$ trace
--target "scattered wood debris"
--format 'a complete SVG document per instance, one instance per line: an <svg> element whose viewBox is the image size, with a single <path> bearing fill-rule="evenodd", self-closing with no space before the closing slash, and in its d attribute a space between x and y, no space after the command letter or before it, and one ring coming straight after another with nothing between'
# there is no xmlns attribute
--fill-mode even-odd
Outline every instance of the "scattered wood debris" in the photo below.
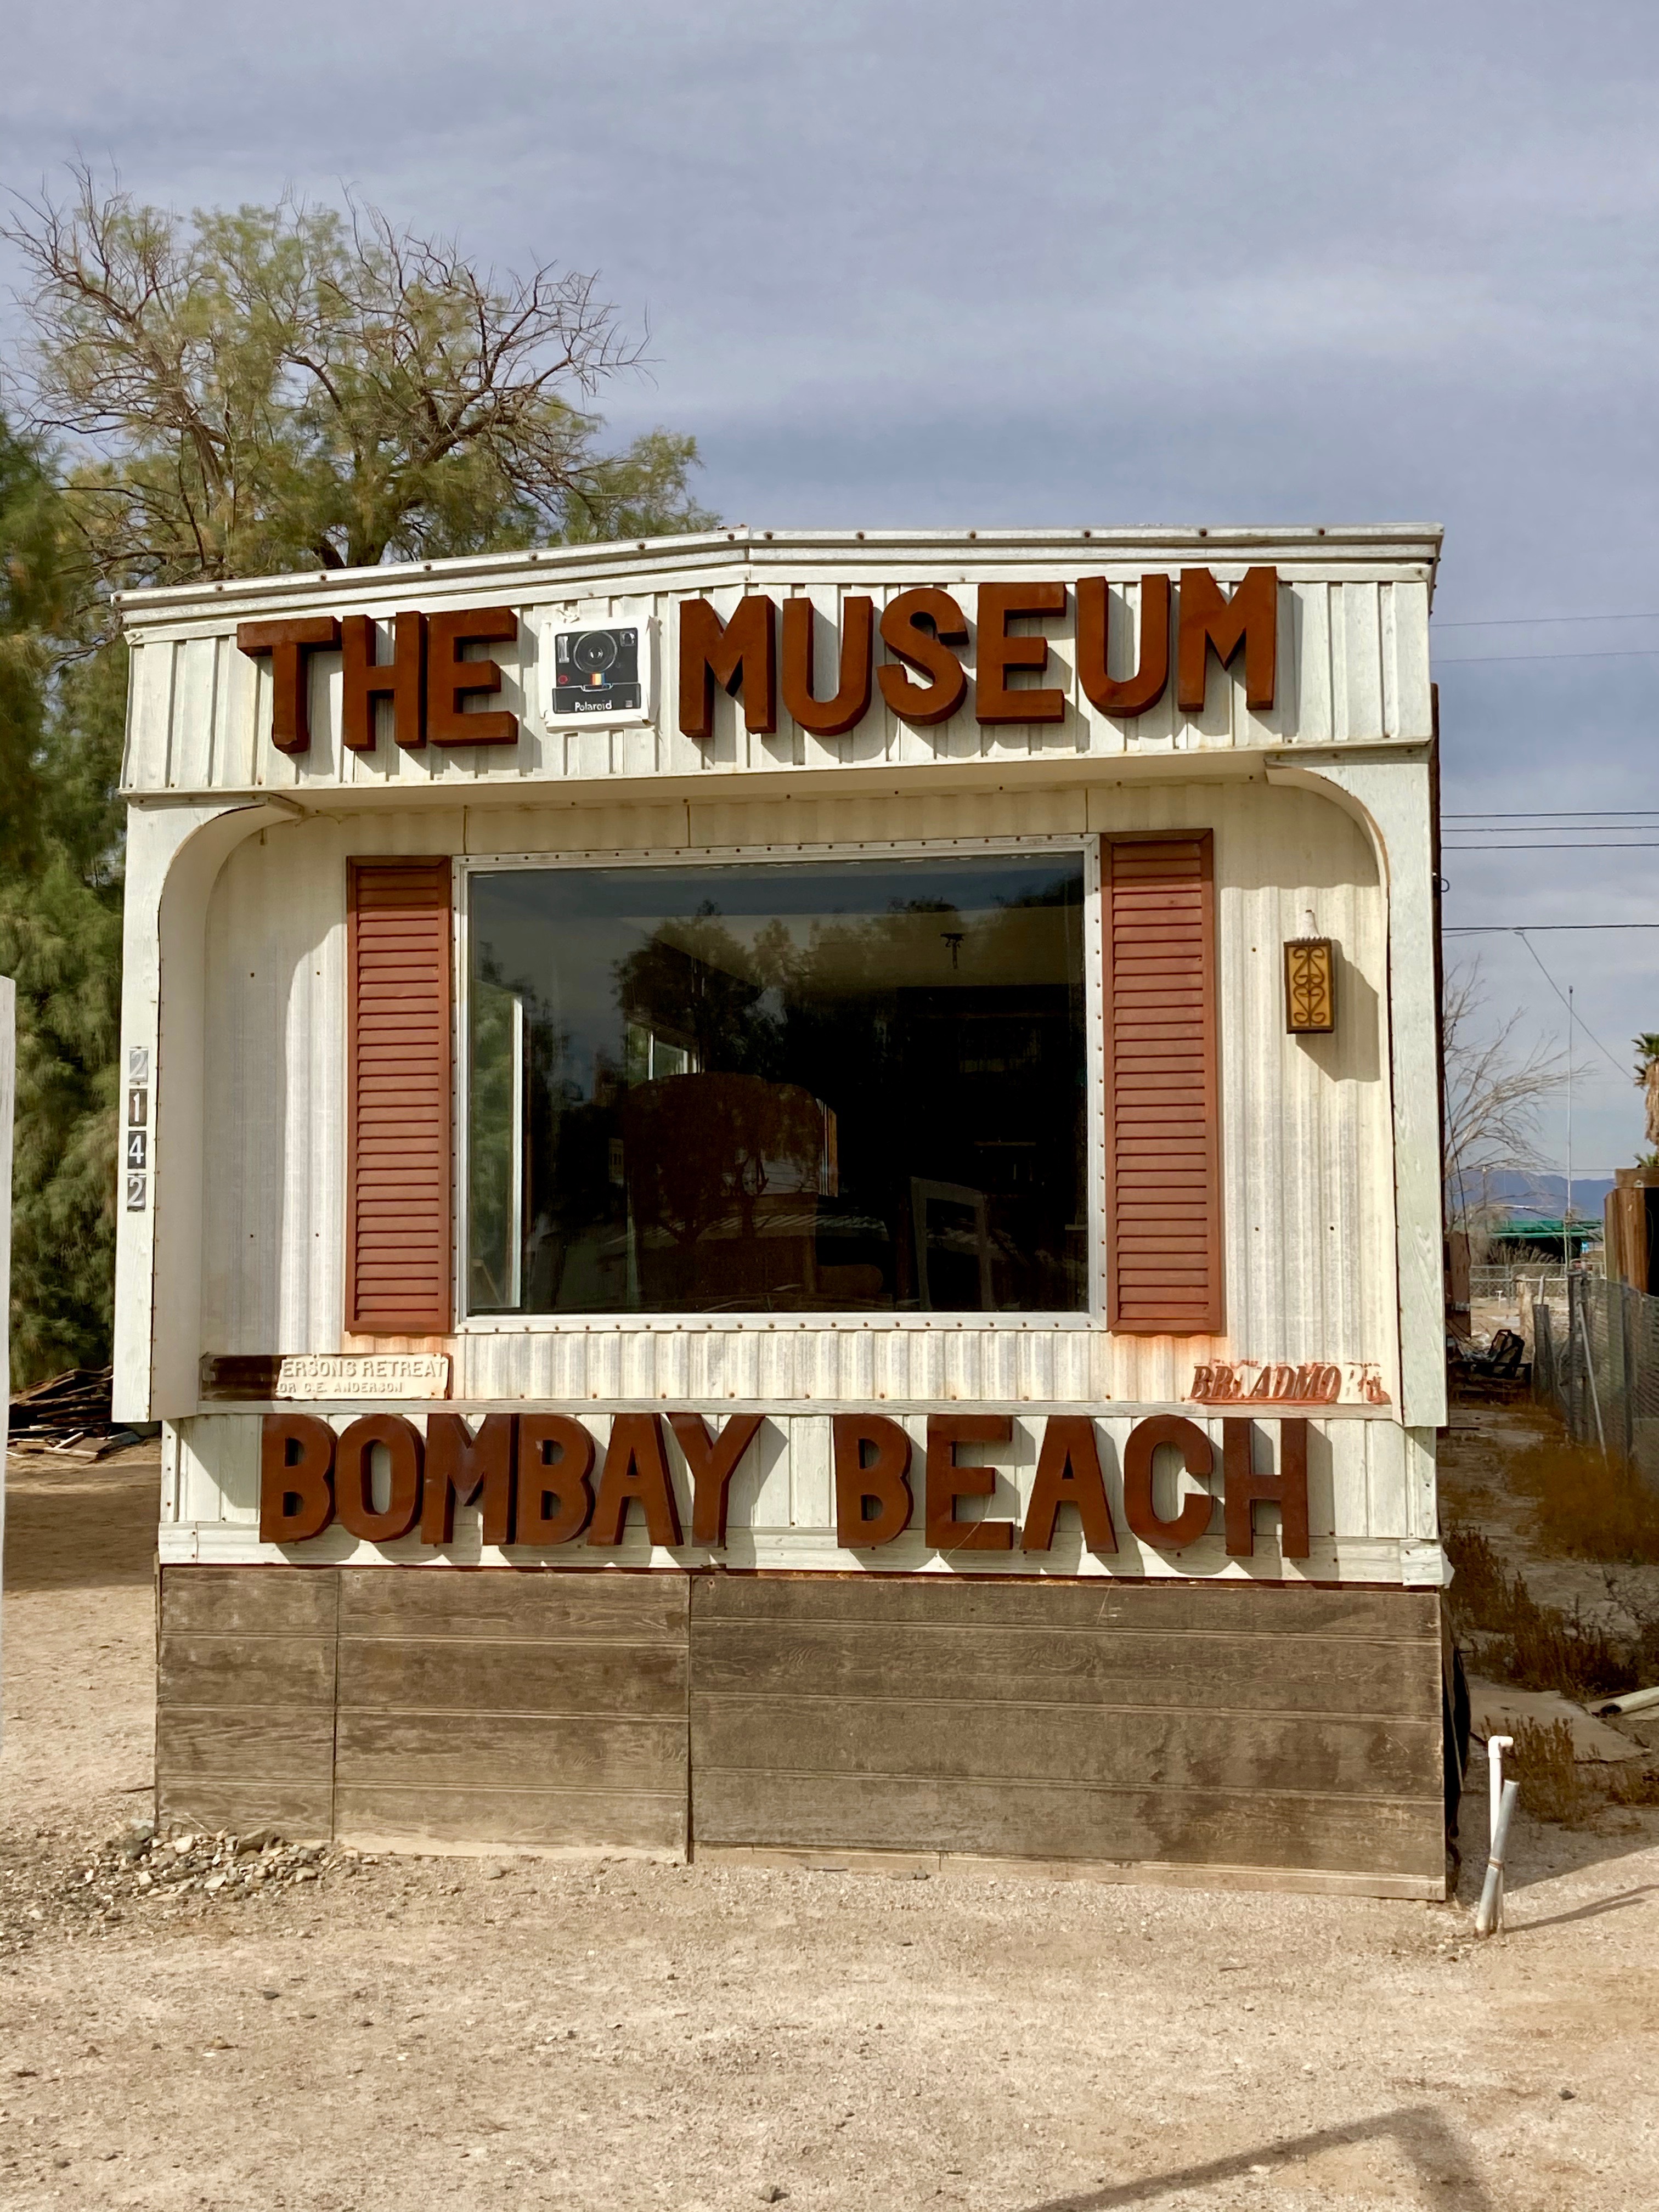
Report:
<svg viewBox="0 0 1659 2212"><path fill-rule="evenodd" d="M100 1370L74 1369L53 1376L13 1397L9 1404L8 1444L11 1450L94 1462L141 1439L139 1431L115 1423L112 1417L112 1367Z"/></svg>

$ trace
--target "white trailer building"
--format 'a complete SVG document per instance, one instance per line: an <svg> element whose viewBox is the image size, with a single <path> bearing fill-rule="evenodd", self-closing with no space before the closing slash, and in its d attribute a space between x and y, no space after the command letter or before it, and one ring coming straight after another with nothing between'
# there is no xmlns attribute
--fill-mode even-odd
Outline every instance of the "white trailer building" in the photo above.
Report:
<svg viewBox="0 0 1659 2212"><path fill-rule="evenodd" d="M1131 1876L1443 1893L1442 1625L1434 1462L1444 1401L1436 992L1435 740L1426 626L1440 536L1429 528L711 534L132 593L125 1006L128 1161L118 1257L115 1413L164 1423L158 1790L164 1816L396 1843L1008 1859Z"/></svg>

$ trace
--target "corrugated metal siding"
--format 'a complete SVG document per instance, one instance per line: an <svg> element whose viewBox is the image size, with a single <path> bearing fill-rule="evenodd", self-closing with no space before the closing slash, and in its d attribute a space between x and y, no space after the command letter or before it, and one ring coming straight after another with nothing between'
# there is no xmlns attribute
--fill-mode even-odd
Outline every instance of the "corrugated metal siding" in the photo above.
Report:
<svg viewBox="0 0 1659 2212"><path fill-rule="evenodd" d="M233 617L135 629L138 653L125 779L132 792L312 787L465 793L469 788L747 773L1006 762L1033 764L1429 736L1431 726L1427 635L1428 585L1414 575L1362 579L1285 578L1281 581L1278 700L1264 714L1248 710L1238 667L1225 675L1212 665L1205 712L1184 716L1176 706L1173 679L1156 708L1128 724L1100 716L1077 684L1072 635L1074 611L1052 623L1048 684L1065 690L1070 704L1063 723L980 727L968 706L945 725L921 732L896 721L879 697L860 727L842 738L817 738L782 714L774 735L746 732L740 707L717 687L712 740L696 744L678 732L674 602L700 587L697 573L654 577L636 598L609 593L555 600L540 580L482 581L471 597L511 600L521 616L520 641L494 649L505 681L500 704L522 718L518 747L399 749L386 728L373 750L354 752L340 744L341 680L338 653L313 658L310 752L284 756L270 744L270 667L235 650ZM658 623L658 710L653 725L611 729L549 727L541 718L539 661L556 628L648 615ZM1056 560L998 556L964 573L960 560L811 582L756 556L742 580L707 591L724 617L748 589L805 592L830 623L839 623L841 599L854 591L873 594L879 606L914 582L935 582L957 594L971 623L980 576L1057 577L1071 585L1091 567L1087 548ZM388 570L385 580L314 594L315 606L390 615L400 604L460 604L454 580ZM1130 572L1114 563L1114 662L1129 668L1138 648L1139 562ZM1247 562L1211 555L1217 574L1231 584Z"/></svg>
<svg viewBox="0 0 1659 2212"><path fill-rule="evenodd" d="M1376 1360L1396 1395L1393 1195L1384 1019L1386 911L1368 841L1348 816L1317 795L1238 780L1205 783L1158 780L1134 785L905 798L652 807L633 819L641 848L695 820L697 842L750 848L844 838L1213 830L1218 935L1226 1353L1264 1360ZM309 820L263 833L235 852L216 887L210 916L204 1350L223 1353L339 1350L343 1315L344 863L352 853L569 852L623 849L630 822L622 810L422 808ZM530 1396L578 1403L621 1396L865 1401L1161 1401L1184 1397L1208 1341L1114 1337L1085 1328L638 1329L599 1320L555 1334L515 1329L457 1337L457 1392L469 1397ZM1329 1038L1287 1037L1280 999L1282 941L1310 933L1309 915L1340 948L1339 1030Z"/></svg>

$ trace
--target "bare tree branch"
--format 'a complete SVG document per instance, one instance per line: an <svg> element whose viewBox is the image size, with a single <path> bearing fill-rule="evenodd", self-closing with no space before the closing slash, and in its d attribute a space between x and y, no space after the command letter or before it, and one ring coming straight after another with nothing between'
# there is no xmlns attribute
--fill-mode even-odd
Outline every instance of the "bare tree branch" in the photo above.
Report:
<svg viewBox="0 0 1659 2212"><path fill-rule="evenodd" d="M1469 1223L1492 1209L1487 1187L1492 1176L1503 1170L1540 1173L1548 1165L1538 1147L1538 1120L1543 1106L1569 1080L1566 1055L1541 1039L1527 1047L1516 1038L1522 1018L1519 1010L1493 1028L1486 1017L1486 994L1478 961L1447 975L1443 996L1443 1076L1445 1111L1445 1181L1449 1215ZM1581 1080L1589 1071L1574 1068L1574 1076Z"/></svg>
<svg viewBox="0 0 1659 2212"><path fill-rule="evenodd" d="M628 454L603 454L589 403L604 382L642 364L644 339L629 337L592 276L544 262L522 276L477 267L448 238L418 235L347 193L339 210L285 197L273 207L198 211L186 220L139 203L78 164L64 201L19 199L4 234L23 260L30 336L19 362L33 431L67 441L74 513L93 571L107 586L323 565L361 565L593 532L597 520L624 518L633 534L706 526L686 487L695 443L655 432Z"/></svg>

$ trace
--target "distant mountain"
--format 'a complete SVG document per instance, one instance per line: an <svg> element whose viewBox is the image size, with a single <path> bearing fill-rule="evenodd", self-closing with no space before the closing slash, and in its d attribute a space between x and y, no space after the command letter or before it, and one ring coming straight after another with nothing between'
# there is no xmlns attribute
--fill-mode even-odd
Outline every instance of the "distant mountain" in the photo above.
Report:
<svg viewBox="0 0 1659 2212"><path fill-rule="evenodd" d="M1534 1212L1559 1220L1566 1200L1567 1184L1565 1176L1512 1170L1492 1172L1484 1179L1486 1193L1493 1200L1510 1205L1517 1213ZM1574 1176L1571 1189L1575 1217L1601 1218L1605 1196L1615 1187L1611 1178ZM1472 1201L1476 1194L1472 1183L1469 1194Z"/></svg>

